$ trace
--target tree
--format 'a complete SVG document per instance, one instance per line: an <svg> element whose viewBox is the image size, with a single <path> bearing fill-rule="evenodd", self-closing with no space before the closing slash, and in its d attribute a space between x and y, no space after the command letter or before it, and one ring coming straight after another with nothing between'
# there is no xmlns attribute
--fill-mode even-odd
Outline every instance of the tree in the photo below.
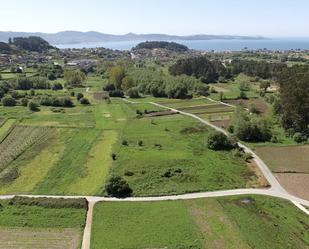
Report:
<svg viewBox="0 0 309 249"><path fill-rule="evenodd" d="M237 148L237 143L235 142L230 138L221 132L213 132L208 136L207 141L207 147L212 150L230 150L235 148L236 146Z"/></svg>
<svg viewBox="0 0 309 249"><path fill-rule="evenodd" d="M127 94L130 98L138 98L140 97L139 92L137 87L133 87L133 88L128 89Z"/></svg>
<svg viewBox="0 0 309 249"><path fill-rule="evenodd" d="M105 184L105 189L108 195L111 196L120 198L124 198L130 196L131 196L132 192L133 192L129 185L122 177L118 176L111 176L107 181L106 186Z"/></svg>
<svg viewBox="0 0 309 249"><path fill-rule="evenodd" d="M28 106L29 110L33 111L37 111L40 109L38 107L40 106L36 103L32 101L31 100L28 104Z"/></svg>
<svg viewBox="0 0 309 249"><path fill-rule="evenodd" d="M81 93L78 93L76 96L76 98L78 101L84 97L85 96Z"/></svg>
<svg viewBox="0 0 309 249"><path fill-rule="evenodd" d="M16 106L16 100L10 96L5 96L7 97L3 97L2 100L2 105L5 106Z"/></svg>
<svg viewBox="0 0 309 249"><path fill-rule="evenodd" d="M282 124L285 129L293 128L296 132L305 133L309 133L308 129L309 121L309 71L307 66L294 66L291 68L289 68L282 73L279 79L280 87L280 107Z"/></svg>
<svg viewBox="0 0 309 249"><path fill-rule="evenodd" d="M125 71L123 67L121 66L116 66L112 68L111 68L109 72L109 77L112 83L115 85L116 89L121 89L122 81L124 79L125 75Z"/></svg>
<svg viewBox="0 0 309 249"><path fill-rule="evenodd" d="M64 78L69 86L76 87L81 86L82 84L86 79L86 74L79 70L69 70L64 72Z"/></svg>
<svg viewBox="0 0 309 249"><path fill-rule="evenodd" d="M89 105L90 103L88 99L84 97L80 99L80 103L84 105Z"/></svg>
<svg viewBox="0 0 309 249"><path fill-rule="evenodd" d="M27 107L25 106L29 106L28 105L29 100L26 98L22 98L21 101L21 105Z"/></svg>
<svg viewBox="0 0 309 249"><path fill-rule="evenodd" d="M134 83L133 79L131 77L127 76L123 78L122 81L121 88L125 91L126 91L131 88L133 88L135 84Z"/></svg>
<svg viewBox="0 0 309 249"><path fill-rule="evenodd" d="M271 126L270 122L264 118L259 118L254 115L248 114L242 107L238 107L234 113L232 117L231 124L229 127L229 131L233 133L236 137L244 141L257 142L261 141L262 142L266 141L270 141L271 137L272 137Z"/></svg>
<svg viewBox="0 0 309 249"><path fill-rule="evenodd" d="M272 84L268 81L261 81L260 84L260 89L262 94L265 95L267 91L267 90L271 85Z"/></svg>

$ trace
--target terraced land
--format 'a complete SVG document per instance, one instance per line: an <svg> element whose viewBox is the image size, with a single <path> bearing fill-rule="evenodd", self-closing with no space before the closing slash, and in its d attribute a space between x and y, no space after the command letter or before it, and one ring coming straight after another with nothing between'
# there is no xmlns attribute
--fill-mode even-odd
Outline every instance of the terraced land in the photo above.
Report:
<svg viewBox="0 0 309 249"><path fill-rule="evenodd" d="M186 248L218 248L222 249L251 248L263 249L267 248L280 249L309 248L309 236L308 231L309 217L296 208L291 203L275 198L256 196L237 196L239 197L212 198L183 201L145 202L97 203L94 210L94 223L92 229L92 249L115 248Z"/></svg>
<svg viewBox="0 0 309 249"><path fill-rule="evenodd" d="M29 204L17 202L13 199L13 201L0 201L1 212L0 213L0 248L6 248L17 249L21 248L26 249L38 248L43 249L52 248L75 249L80 248L81 244L82 233L85 221L86 209L81 206L69 207L71 204L60 206L63 204L63 200L51 200Z"/></svg>

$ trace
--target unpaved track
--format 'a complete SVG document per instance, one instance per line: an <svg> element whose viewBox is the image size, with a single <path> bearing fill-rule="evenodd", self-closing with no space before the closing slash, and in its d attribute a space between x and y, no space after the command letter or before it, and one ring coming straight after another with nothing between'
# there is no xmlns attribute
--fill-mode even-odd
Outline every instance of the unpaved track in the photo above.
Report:
<svg viewBox="0 0 309 249"><path fill-rule="evenodd" d="M290 201L297 207L309 216L309 211L304 206L309 206L309 201L300 198L290 194L283 188L264 162L248 147L240 143L238 143L246 152L251 153L256 164L264 175L271 187L264 189L238 189L218 191L193 193L189 194L167 196L147 197L133 197L122 199L108 197L90 196L61 196L39 195L18 195L21 196L36 198L40 197L55 198L63 198L67 199L78 198L85 198L89 201L86 223L83 236L82 249L90 249L91 233L93 214L93 209L96 202L108 201L109 202L123 202L127 201L131 202L154 201L179 200L183 200L212 197L219 197L241 195L262 195L282 198ZM181 111L167 106L152 102L146 102L148 103L163 108L171 110L198 120L202 123L213 128L214 129L227 135L227 131L224 130L197 116L193 114ZM11 199L16 195L0 195L0 199ZM135 102L125 99L122 100L132 104L139 104L139 102ZM221 102L222 104L233 107L235 106ZM214 102L220 102L207 98ZM91 88L87 88L87 93Z"/></svg>

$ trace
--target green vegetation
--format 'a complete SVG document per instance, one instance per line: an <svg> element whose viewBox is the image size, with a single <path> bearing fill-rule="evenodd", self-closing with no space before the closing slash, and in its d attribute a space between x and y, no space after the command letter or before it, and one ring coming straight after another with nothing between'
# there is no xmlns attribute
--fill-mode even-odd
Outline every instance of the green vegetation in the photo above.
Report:
<svg viewBox="0 0 309 249"><path fill-rule="evenodd" d="M255 248L259 249L270 248L306 248L309 244L309 237L306 231L309 223L308 217L289 202L274 198L258 196L240 196L236 197L212 198L183 201L147 202L98 203L94 208L94 222L92 230L92 248L99 248L175 248L214 248L220 244L220 248Z"/></svg>
<svg viewBox="0 0 309 249"><path fill-rule="evenodd" d="M86 208L62 207L52 207L44 206L40 205L40 201L36 204L28 204L11 201L0 201L1 212L0 213L0 227L17 227L40 228L77 228L82 229L84 226L86 212ZM48 200L52 203L52 200Z"/></svg>

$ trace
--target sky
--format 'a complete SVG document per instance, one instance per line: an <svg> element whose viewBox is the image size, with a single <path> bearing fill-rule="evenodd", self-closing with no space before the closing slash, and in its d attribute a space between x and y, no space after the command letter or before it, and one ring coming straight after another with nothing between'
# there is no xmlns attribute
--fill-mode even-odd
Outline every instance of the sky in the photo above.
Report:
<svg viewBox="0 0 309 249"><path fill-rule="evenodd" d="M309 37L309 0L303 0L26 0L0 0L1 5L0 24L0 31L46 32L51 33L68 30L85 31L95 31L114 34L123 34L131 32L138 33L162 33L180 35L203 34L210 34L217 35L221 34L238 35L260 35L268 37Z"/></svg>

